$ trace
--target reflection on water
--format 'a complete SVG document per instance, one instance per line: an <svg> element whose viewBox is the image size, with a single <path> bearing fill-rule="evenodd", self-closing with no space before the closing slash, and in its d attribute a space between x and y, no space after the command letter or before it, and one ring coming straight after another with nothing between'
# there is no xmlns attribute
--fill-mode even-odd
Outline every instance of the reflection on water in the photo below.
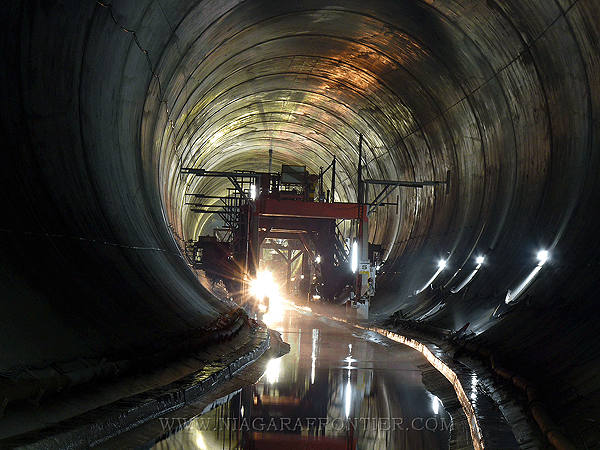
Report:
<svg viewBox="0 0 600 450"><path fill-rule="evenodd" d="M353 335L352 329L342 325L332 325L312 316L286 310L275 325L291 348L290 353L279 359L271 360L263 377L254 385L244 388L227 403L196 419L178 433L155 446L155 450L192 449L272 449L277 446L293 449L308 448L334 450L339 449L436 449L448 448L450 420L439 399L426 391L421 382L421 373L408 359L404 348L389 348Z"/></svg>

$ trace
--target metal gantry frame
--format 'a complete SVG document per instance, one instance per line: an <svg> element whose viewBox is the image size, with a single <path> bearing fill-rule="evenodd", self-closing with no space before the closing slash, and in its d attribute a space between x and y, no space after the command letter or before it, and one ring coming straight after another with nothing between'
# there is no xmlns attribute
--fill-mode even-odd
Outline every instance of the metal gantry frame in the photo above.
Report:
<svg viewBox="0 0 600 450"><path fill-rule="evenodd" d="M268 237L271 230L281 232L275 225L278 219L287 220L292 219L324 221L351 220L357 223L355 239L359 248L358 260L361 265L355 276L354 300L367 301L368 278L374 277L369 258L369 233L368 218L378 207L399 204L385 202L397 187L421 188L445 184L447 194L450 180L449 170L444 181L402 181L371 179L363 179L363 136L359 134L357 184L357 203L335 202L336 172L336 157L326 169L320 168L318 176L309 176L307 171L297 173L305 178L302 187L304 194L297 194L279 188L290 187L283 180L284 173L278 174L247 171L220 172L194 168L183 168L180 172L197 176L226 178L233 184L225 197L214 196L197 193L186 194L200 200L208 199L221 201L222 205L206 205L201 202L188 202L192 212L204 214L218 214L229 231L224 234L215 232L215 238L229 237L231 243L237 244L237 262L243 268L239 278L246 280L256 274L261 243ZM339 229L334 221L332 235L326 238L335 240L330 249L337 257L336 264L347 260L351 250L343 243L338 242ZM368 202L368 186L383 186L372 202ZM331 169L331 190L325 194L323 184L324 175ZM303 223L286 230L297 238L305 231ZM301 242L304 249L302 253L312 254L307 239ZM257 191L255 197L245 188L253 185ZM312 201L318 182L318 201Z"/></svg>
<svg viewBox="0 0 600 450"><path fill-rule="evenodd" d="M357 192L357 202L361 208L366 207L366 220L358 222L358 230L356 238L358 245L358 260L361 267L357 274L356 281L356 295L362 300L366 290L369 274L373 273L368 266L368 239L369 235L368 226L368 217L379 207L383 205L389 205L389 203L384 203L391 193L398 187L422 188L426 186L437 186L442 184L446 184L446 192L447 194L450 180L450 170L446 174L446 180L442 181L401 181L369 179L363 179L363 136L359 134L358 153ZM377 194L373 202L369 203L367 185L380 185L385 187ZM398 199L395 206L398 208Z"/></svg>
<svg viewBox="0 0 600 450"><path fill-rule="evenodd" d="M442 184L446 184L446 193L449 193L450 171L448 170L446 174L446 180L442 181L424 181L420 182L404 181L394 181L370 179L364 180L363 183L369 185L382 185L384 187L377 195L373 201L369 205L369 209L367 215L371 215L375 209L384 204L383 202L393 193L396 187L403 187L422 188L426 186L438 186Z"/></svg>
<svg viewBox="0 0 600 450"><path fill-rule="evenodd" d="M230 275L238 286L235 290L237 295L241 292L242 297L247 297L247 278L257 272L254 257L250 256L255 253L251 247L251 220L253 205L251 197L244 188L246 185L259 187L261 174L251 171L236 171L226 172L212 171L196 168L182 168L181 173L204 177L227 178L234 187L228 190L228 196L224 197L210 196L199 193L187 194L199 199L216 199L221 201L224 205L205 205L201 203L193 203L191 211L198 213L208 213L218 214L230 232L225 234L231 247L231 260L226 263L230 266L221 271ZM214 242L203 243L199 237L198 245L217 245L217 236L215 233ZM217 271L214 267L209 267L205 265L201 268Z"/></svg>

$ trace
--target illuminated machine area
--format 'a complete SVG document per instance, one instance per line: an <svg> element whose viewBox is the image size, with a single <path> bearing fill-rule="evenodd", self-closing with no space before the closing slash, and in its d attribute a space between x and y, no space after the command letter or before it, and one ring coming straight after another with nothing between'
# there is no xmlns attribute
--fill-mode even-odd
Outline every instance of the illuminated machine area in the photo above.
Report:
<svg viewBox="0 0 600 450"><path fill-rule="evenodd" d="M4 3L2 9L2 136L0 240L0 409L4 439L19 431L33 415L9 416L20 407L42 410L72 389L70 374L87 370L86 383L100 375L123 373L117 361L133 372L138 357L149 357L211 334L216 345L240 332L271 336L254 318L278 317L279 295L303 307L346 308L363 326L416 327L442 331L499 355L495 366L510 369L508 383L525 379L535 385L555 426L545 426L541 436L561 428L576 449L600 448L600 348L598 312L600 261L600 181L600 37L598 0L376 0L368 1L174 0L34 0ZM524 389L522 410L535 410ZM95 407L113 401L107 393ZM53 412L35 424L53 422ZM280 294L264 288L273 282Z"/></svg>
<svg viewBox="0 0 600 450"><path fill-rule="evenodd" d="M363 180L361 163L357 172L360 196L357 203L335 202L336 159L325 169L321 168L318 175L309 173L305 166L283 165L280 173L238 172L215 172L202 169L182 168L183 173L206 177L227 178L231 183L228 196L218 198L195 193L190 195L204 202L190 202L191 210L202 215L218 216L207 223L219 222L208 235L186 242L188 256L195 268L224 283L238 305L246 301L248 283L263 289L265 280L257 278L258 267L262 267L262 273L275 273L286 294L304 303L315 301L339 304L350 303L361 310L361 317L368 318L369 299L375 295L375 279L382 262L382 245L369 244L369 215L382 205L388 187L402 184L412 187L423 187L424 183ZM371 182L385 185L372 204L365 200L364 186ZM331 185L325 189L324 178L331 169ZM259 292L258 300L268 296L268 292ZM208 196L216 201L211 204L205 203ZM447 182L428 182L436 185ZM362 148L358 150L362 161Z"/></svg>

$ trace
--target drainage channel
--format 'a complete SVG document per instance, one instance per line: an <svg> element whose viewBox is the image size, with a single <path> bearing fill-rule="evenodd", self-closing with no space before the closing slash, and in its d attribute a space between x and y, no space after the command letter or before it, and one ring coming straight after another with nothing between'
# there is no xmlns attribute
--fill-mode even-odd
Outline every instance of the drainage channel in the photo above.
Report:
<svg viewBox="0 0 600 450"><path fill-rule="evenodd" d="M301 312L290 306L277 318L272 318L268 325L281 333L282 339L290 345L290 352L280 358L274 358L266 362L264 374L258 381L207 407L202 415L193 418L175 414L162 417L163 424L178 431L143 448L155 450L196 449L264 449L283 446L287 449L311 448L316 449L448 449L452 439L452 417L446 409L460 410L460 404L436 397L426 389L422 380L425 363L417 351L404 345L385 343L349 325L329 320L321 316Z"/></svg>

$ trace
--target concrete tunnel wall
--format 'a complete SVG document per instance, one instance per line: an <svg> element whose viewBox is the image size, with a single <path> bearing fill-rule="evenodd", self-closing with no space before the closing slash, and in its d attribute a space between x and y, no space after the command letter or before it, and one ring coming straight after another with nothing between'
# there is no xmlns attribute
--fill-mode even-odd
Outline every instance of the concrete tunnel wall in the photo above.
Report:
<svg viewBox="0 0 600 450"><path fill-rule="evenodd" d="M204 219L185 206L187 192L223 194L226 182L179 174L181 166L214 170L267 170L269 147L274 150L274 168L282 163L305 164L313 173L338 157L338 200L355 201L358 135L364 135L366 178L441 181L451 170L451 188L400 189L400 213L381 207L371 219L370 240L385 247L387 260L379 280L373 311L388 314L400 309L411 318L427 317L434 324L456 329L468 322L489 341L521 361L568 378L588 371L598 362L597 317L600 239L598 235L600 59L598 55L600 4L597 0L561 1L308 1L119 1L108 7L98 1L7 1L2 7L2 196L0 273L1 327L0 368L124 349L206 323L228 308L203 287L180 255L175 239L190 239L207 230ZM551 257L522 297L499 319L490 315L536 266L539 249L548 249ZM456 294L449 292L473 270L478 255L486 255L485 263L467 287ZM415 296L436 270L439 258L448 263L432 287ZM597 376L589 382L592 392L600 385Z"/></svg>

